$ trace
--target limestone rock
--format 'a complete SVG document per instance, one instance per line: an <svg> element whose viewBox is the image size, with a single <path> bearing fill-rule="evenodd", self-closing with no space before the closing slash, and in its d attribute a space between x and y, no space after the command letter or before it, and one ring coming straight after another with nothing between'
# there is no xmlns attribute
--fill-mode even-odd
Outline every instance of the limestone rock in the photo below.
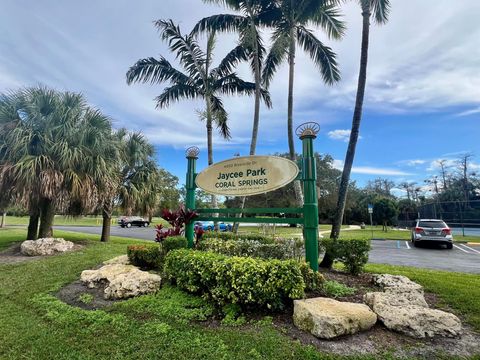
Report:
<svg viewBox="0 0 480 360"><path fill-rule="evenodd" d="M61 253L71 251L74 249L74 242L66 241L62 238L41 238L37 240L30 240L24 241L21 245L21 253L28 256L39 256L52 255L56 253Z"/></svg>
<svg viewBox="0 0 480 360"><path fill-rule="evenodd" d="M122 299L155 292L160 288L161 280L161 276L143 271L132 265L127 265L115 263L102 266L102 267L96 270L86 270L81 273L81 281L90 288L94 288L101 284L105 285L104 296L107 299Z"/></svg>
<svg viewBox="0 0 480 360"><path fill-rule="evenodd" d="M415 290L423 293L423 287L419 284L412 281L407 277L399 275L381 274L375 274L374 277L374 283L380 287L385 290L408 290L410 291Z"/></svg>
<svg viewBox="0 0 480 360"><path fill-rule="evenodd" d="M386 309L392 307L415 305L421 307L428 308L428 304L426 302L423 294L416 290L408 291L389 290L385 292L371 292L364 295L364 301L372 310L378 314L378 312L382 312Z"/></svg>
<svg viewBox="0 0 480 360"><path fill-rule="evenodd" d="M308 331L318 338L330 339L342 335L353 334L363 330L368 330L377 322L377 316L371 311L368 306L361 304L337 301L332 299L319 297L310 299L298 300L294 300L294 310L293 319L295 326L302 330Z"/></svg>
<svg viewBox="0 0 480 360"><path fill-rule="evenodd" d="M121 255L106 261L102 264L106 265L115 264L125 265L129 265L130 263L127 255Z"/></svg>
<svg viewBox="0 0 480 360"><path fill-rule="evenodd" d="M462 331L462 326L460 320L453 314L438 310L415 305L405 305L407 306L386 307L379 309L373 309L379 318L387 328L416 338L421 338L439 336L454 337L460 335Z"/></svg>

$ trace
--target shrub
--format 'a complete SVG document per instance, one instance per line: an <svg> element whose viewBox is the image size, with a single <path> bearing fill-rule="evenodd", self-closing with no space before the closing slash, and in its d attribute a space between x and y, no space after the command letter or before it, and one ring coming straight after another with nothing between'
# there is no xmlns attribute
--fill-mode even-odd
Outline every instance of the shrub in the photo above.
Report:
<svg viewBox="0 0 480 360"><path fill-rule="evenodd" d="M207 251L211 251L230 256L247 256L265 258L286 259L290 257L289 255L288 248L283 244L266 244L253 240L232 240L210 239L199 242L198 249Z"/></svg>
<svg viewBox="0 0 480 360"><path fill-rule="evenodd" d="M322 289L325 281L324 277L321 273L313 271L306 262L301 262L300 267L303 279L305 283L305 291L318 291Z"/></svg>
<svg viewBox="0 0 480 360"><path fill-rule="evenodd" d="M368 256L370 249L370 240L364 239L354 239L350 240L346 239L339 239L335 241L331 239L321 239L321 247L325 250L329 249L335 259L343 263L346 269L350 274L357 275L362 272L368 260Z"/></svg>
<svg viewBox="0 0 480 360"><path fill-rule="evenodd" d="M326 281L323 285L323 289L322 289L326 296L337 298L338 297L342 297L352 295L354 294L356 290L341 283L331 280L333 281Z"/></svg>
<svg viewBox="0 0 480 360"><path fill-rule="evenodd" d="M265 236L258 234L238 234L231 232L222 232L206 231L202 236L202 240L211 239L232 240L236 240L257 241L266 244L270 244L275 242L273 238Z"/></svg>
<svg viewBox="0 0 480 360"><path fill-rule="evenodd" d="M131 264L143 268L153 269L156 268L161 268L163 261L163 254L160 246L135 245L131 245L127 247L127 255Z"/></svg>
<svg viewBox="0 0 480 360"><path fill-rule="evenodd" d="M300 263L293 260L268 260L245 257L231 257L211 252L184 250L176 250L171 252L166 256L164 270L167 278L174 282L182 289L196 293L200 293L221 306L229 304L238 304L242 306L258 306L273 309L282 309L288 300L301 298L304 293L305 284L303 280Z"/></svg>
<svg viewBox="0 0 480 360"><path fill-rule="evenodd" d="M187 239L183 236L175 236L171 237L168 237L163 241L161 246L163 251L164 256L165 255L169 252L173 250L185 248L189 247L188 246Z"/></svg>

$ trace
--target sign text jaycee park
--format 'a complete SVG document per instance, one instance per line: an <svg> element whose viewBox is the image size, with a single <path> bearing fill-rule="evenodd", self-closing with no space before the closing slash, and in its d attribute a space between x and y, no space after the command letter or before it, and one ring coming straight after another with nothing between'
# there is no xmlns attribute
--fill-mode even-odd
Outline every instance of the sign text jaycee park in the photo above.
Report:
<svg viewBox="0 0 480 360"><path fill-rule="evenodd" d="M197 186L210 193L227 196L247 196L260 194L278 189L286 185L295 179L299 172L298 166L292 161L284 158L273 156L246 156L244 157L238 157L220 162L212 165L198 174L195 181Z"/></svg>

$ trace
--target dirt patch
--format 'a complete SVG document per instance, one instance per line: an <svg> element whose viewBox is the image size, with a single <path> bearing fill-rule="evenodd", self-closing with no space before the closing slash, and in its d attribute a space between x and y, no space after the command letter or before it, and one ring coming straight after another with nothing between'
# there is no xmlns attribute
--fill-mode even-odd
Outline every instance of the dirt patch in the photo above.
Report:
<svg viewBox="0 0 480 360"><path fill-rule="evenodd" d="M26 256L21 253L21 243L18 243L11 246L4 251L0 252L0 265L5 264L13 264L30 261L36 260L47 257L56 255L40 256ZM86 246L80 243L75 243L73 250L68 252L78 251Z"/></svg>
<svg viewBox="0 0 480 360"><path fill-rule="evenodd" d="M105 308L110 306L116 302L120 301L122 300L110 300L104 299L104 286L100 285L91 289L86 286L80 281L76 281L62 288L56 295L60 300L72 306L75 306L87 310L95 310Z"/></svg>

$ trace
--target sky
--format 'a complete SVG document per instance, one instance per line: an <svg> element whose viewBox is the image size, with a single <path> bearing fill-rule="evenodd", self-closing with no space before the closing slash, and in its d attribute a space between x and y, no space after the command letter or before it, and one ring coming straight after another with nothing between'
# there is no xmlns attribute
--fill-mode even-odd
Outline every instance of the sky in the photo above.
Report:
<svg viewBox="0 0 480 360"><path fill-rule="evenodd" d="M205 124L198 119L197 111L203 109L202 101L183 101L161 110L155 108L154 98L159 95L166 84L126 84L125 73L140 58L164 56L180 68L152 24L156 19L173 19L186 34L202 17L231 11L197 0L80 0L0 0L0 92L41 84L58 89L84 93L90 104L98 107L113 120L114 126L142 132L155 144L159 165L178 176L183 184L186 170L185 149L193 144L201 148L198 169L203 169L207 164ZM389 22L381 26L372 23L371 29L368 74L363 116L352 176L361 187L378 176L396 182L415 181L421 184L423 180L438 174L438 159L447 159L453 171L456 158L465 153L473 153L472 171L480 170L480 58L480 2L476 0L391 0L392 7ZM324 85L317 69L300 49L297 53L294 93L294 126L309 121L319 122L321 130L315 143L315 151L334 156L335 166L341 169L345 155L352 118L359 64L361 32L361 11L356 1L350 1L341 8L348 29L342 41L329 40L319 29L315 31L318 37L337 53L342 79L338 84L331 86ZM257 153L261 155L288 152L286 121L288 70L284 64L277 73L270 88L274 109L262 108ZM232 139L227 142L216 135L214 139L214 161L220 161L239 154L248 156L253 116L253 97L224 97L224 103L229 115ZM217 63L236 45L236 36L219 35L215 51ZM236 70L246 80L252 81L252 76L246 64ZM268 47L270 32L263 30L264 40ZM203 47L207 40L200 37L199 42ZM296 149L300 151L300 142L297 138Z"/></svg>

